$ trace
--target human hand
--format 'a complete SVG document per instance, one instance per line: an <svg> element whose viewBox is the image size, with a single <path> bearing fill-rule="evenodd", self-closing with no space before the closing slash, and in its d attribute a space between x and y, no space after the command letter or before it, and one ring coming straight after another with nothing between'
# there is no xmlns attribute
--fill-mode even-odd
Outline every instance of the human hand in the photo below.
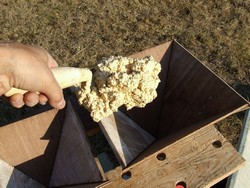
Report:
<svg viewBox="0 0 250 188"><path fill-rule="evenodd" d="M11 105L17 108L21 107L25 104L31 107L37 104L37 103L44 104L47 102L54 108L61 109L65 106L65 102L62 90L58 84L51 71L49 68L58 67L57 63L47 51L40 47L15 43L0 43L0 96L7 92L13 87L21 89L27 90L28 92L24 94L15 94L8 98Z"/></svg>

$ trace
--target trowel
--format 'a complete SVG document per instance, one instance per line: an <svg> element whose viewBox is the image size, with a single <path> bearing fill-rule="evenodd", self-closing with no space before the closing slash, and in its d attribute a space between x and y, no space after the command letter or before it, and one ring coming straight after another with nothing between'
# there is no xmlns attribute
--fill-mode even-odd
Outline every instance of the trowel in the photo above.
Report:
<svg viewBox="0 0 250 188"><path fill-rule="evenodd" d="M125 167L133 160L151 144L155 139L155 138L143 129L123 113L120 111L115 112L109 116L102 119L98 123L101 129L109 143L121 166ZM86 90L91 89L92 79L92 71L86 68L62 67L52 68L54 76L62 89L74 86L80 83ZM23 94L28 91L17 89L18 88L13 88L6 93L5 92L5 96L8 97L14 94L19 93Z"/></svg>

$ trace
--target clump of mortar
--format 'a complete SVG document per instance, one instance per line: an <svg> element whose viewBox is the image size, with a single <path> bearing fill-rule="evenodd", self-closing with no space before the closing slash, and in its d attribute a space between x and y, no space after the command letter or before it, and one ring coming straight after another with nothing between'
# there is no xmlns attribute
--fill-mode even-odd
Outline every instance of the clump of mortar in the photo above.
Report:
<svg viewBox="0 0 250 188"><path fill-rule="evenodd" d="M140 59L136 58L130 58L119 56L112 56L107 58L104 58L96 65L92 80L92 84L90 90L86 88L86 85L82 86L76 93L79 99L79 103L89 110L93 120L97 122L101 120L101 119L110 115L114 112L117 111L120 106L124 104L128 110L134 107L143 107L147 104L153 101L153 100L157 95L156 89L160 81L158 75L161 69L160 64L154 60L152 56L148 56Z"/></svg>

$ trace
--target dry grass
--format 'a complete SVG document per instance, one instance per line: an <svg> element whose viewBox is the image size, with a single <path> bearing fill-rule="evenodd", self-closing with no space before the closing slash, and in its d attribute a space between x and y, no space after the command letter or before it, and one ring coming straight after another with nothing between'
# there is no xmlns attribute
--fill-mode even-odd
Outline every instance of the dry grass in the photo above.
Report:
<svg viewBox="0 0 250 188"><path fill-rule="evenodd" d="M250 0L223 0L219 1L213 0L209 1L191 0L184 1L170 0L163 1L161 0L122 0L118 1L106 0L88 0L84 1L76 0L61 1L51 0L52 1L38 0L27 1L21 0L4 0L0 2L0 40L5 41L15 41L32 44L37 44L42 46L48 50L62 66L90 67L95 64L98 59L103 56L116 55L128 55L146 48L174 39L176 39L216 73L245 96L249 96L250 74ZM6 115L6 111L13 111L14 110L6 104L1 101L0 122L6 121L3 118L12 118L12 115Z"/></svg>

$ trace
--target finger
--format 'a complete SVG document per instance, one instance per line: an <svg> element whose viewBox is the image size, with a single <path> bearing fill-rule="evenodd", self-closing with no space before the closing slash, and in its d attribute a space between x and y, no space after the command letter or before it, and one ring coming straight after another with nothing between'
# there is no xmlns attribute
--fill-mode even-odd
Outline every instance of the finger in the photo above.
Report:
<svg viewBox="0 0 250 188"><path fill-rule="evenodd" d="M59 90L59 91L55 93L51 93L49 90L46 94L47 98L48 96L48 101L51 106L57 109L62 109L64 108L66 103L65 102L62 91ZM53 92L56 90L54 89L50 90Z"/></svg>
<svg viewBox="0 0 250 188"><path fill-rule="evenodd" d="M9 99L10 104L14 107L16 108L20 108L25 104L23 98L24 96L21 94L17 93L17 94L12 95Z"/></svg>
<svg viewBox="0 0 250 188"><path fill-rule="evenodd" d="M39 102L41 105L45 105L48 101L48 98L43 94L39 94Z"/></svg>
<svg viewBox="0 0 250 188"><path fill-rule="evenodd" d="M37 93L35 92L28 92L24 94L24 98L23 99L24 102L27 106L32 107L36 105L36 103L37 105L39 101L39 97Z"/></svg>
<svg viewBox="0 0 250 188"><path fill-rule="evenodd" d="M48 101L50 105L54 107L55 108L60 109L64 108L65 104L65 100L64 99L62 90L58 83L55 79L54 76L52 76L53 78L50 79L53 80L49 83L46 91L44 97L41 98L44 99L45 96L47 100L46 102ZM48 64L49 68L53 68L58 67L58 65L54 58L47 52L48 60ZM42 102L43 103L45 101L42 101Z"/></svg>
<svg viewBox="0 0 250 188"><path fill-rule="evenodd" d="M43 93L48 99L49 104L53 107L57 109L61 109L64 108L65 104L65 102L62 89L61 88L58 83L54 77L52 73L51 72L51 76L47 75L47 79L49 79L44 83L46 83L43 88L45 89L39 93Z"/></svg>

